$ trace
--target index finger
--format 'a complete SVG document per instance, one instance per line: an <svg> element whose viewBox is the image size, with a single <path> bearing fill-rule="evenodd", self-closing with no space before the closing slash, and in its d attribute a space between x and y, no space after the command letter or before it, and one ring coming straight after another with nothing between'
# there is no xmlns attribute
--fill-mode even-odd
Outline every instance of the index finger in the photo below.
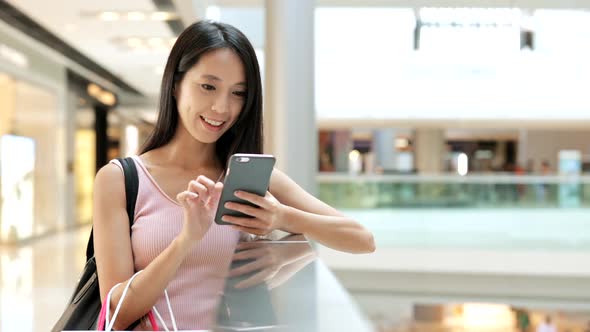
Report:
<svg viewBox="0 0 590 332"><path fill-rule="evenodd" d="M203 175L199 175L196 180L198 182L202 184L206 187L208 191L212 191L213 190L215 186L215 182Z"/></svg>

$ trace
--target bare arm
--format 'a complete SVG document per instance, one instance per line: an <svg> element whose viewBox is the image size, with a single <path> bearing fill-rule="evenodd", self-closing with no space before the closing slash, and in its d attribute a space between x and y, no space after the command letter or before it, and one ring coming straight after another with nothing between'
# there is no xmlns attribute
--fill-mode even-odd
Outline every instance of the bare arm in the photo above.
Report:
<svg viewBox="0 0 590 332"><path fill-rule="evenodd" d="M247 214L255 218L235 217L226 215L221 219L234 224L236 229L253 234L264 235L275 229L281 229L292 233L303 234L307 237L333 249L354 253L366 253L375 251L373 235L356 221L347 216L308 193L282 172L275 169L272 174L270 188L265 197L243 192L237 192L236 196L251 202L258 207L251 207L247 205L231 202L226 204L227 208Z"/></svg>
<svg viewBox="0 0 590 332"><path fill-rule="evenodd" d="M334 249L354 253L366 253L375 251L373 235L366 229L352 218L346 216L340 212L307 192L285 174L275 168L271 180L272 191L278 201L284 205L284 218L283 229L292 233L304 234L308 238Z"/></svg>

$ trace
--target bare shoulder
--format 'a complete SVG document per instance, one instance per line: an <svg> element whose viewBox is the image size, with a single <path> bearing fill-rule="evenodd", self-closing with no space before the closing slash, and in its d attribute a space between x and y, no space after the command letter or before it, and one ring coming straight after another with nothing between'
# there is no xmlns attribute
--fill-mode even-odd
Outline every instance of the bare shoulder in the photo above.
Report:
<svg viewBox="0 0 590 332"><path fill-rule="evenodd" d="M124 176L122 171L120 167L112 163L109 163L101 168L97 173L95 177L95 185L102 186L104 185L109 186L115 186L118 184L124 184Z"/></svg>
<svg viewBox="0 0 590 332"><path fill-rule="evenodd" d="M101 168L96 175L94 189L94 198L97 209L98 208L110 206L112 207L125 206L124 202L125 200L125 191L124 176L122 170L116 164L109 163Z"/></svg>

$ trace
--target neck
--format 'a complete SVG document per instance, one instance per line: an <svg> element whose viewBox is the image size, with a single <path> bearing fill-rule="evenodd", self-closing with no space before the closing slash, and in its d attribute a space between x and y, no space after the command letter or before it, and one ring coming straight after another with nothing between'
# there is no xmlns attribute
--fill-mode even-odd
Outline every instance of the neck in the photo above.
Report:
<svg viewBox="0 0 590 332"><path fill-rule="evenodd" d="M180 168L188 170L192 170L204 168L220 168L221 166L215 152L215 143L206 143L200 142L195 139L180 125L175 135L162 152L162 159L168 164L174 165Z"/></svg>

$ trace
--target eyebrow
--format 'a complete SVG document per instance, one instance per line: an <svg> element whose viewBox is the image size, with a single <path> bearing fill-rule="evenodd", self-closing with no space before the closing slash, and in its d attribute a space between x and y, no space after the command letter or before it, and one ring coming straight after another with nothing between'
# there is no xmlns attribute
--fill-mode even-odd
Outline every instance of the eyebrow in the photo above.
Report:
<svg viewBox="0 0 590 332"><path fill-rule="evenodd" d="M222 79L214 75L210 74L203 74L202 77L210 80L217 81L222 81ZM246 83L244 82L240 82L234 85L240 85L245 87L246 85Z"/></svg>

